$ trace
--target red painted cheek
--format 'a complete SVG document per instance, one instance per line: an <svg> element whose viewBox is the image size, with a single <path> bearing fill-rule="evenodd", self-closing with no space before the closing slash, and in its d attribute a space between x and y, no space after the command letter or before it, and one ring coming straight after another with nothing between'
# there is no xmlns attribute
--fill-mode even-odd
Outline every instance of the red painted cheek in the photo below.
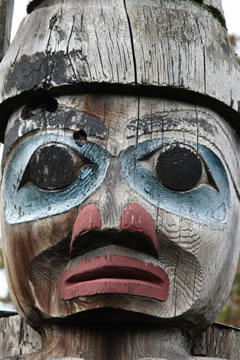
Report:
<svg viewBox="0 0 240 360"><path fill-rule="evenodd" d="M96 205L95 204L91 204L87 206L82 210L80 212L78 215L74 224L72 235L70 250L71 251L73 243L78 235L83 232L92 229L100 229L101 227L101 215Z"/></svg>
<svg viewBox="0 0 240 360"><path fill-rule="evenodd" d="M143 207L136 203L129 203L125 208L123 211L121 218L120 229L123 230L129 230L139 232L141 232L148 236L153 242L155 248L157 252L158 255L159 253L159 245L155 228L153 221L151 217L148 213Z"/></svg>

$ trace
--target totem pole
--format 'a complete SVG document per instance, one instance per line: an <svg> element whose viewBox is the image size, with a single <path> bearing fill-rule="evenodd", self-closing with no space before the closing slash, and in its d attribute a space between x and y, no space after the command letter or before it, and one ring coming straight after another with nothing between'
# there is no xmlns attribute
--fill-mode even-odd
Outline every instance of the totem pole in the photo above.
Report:
<svg viewBox="0 0 240 360"><path fill-rule="evenodd" d="M0 67L1 84L0 88L1 138L5 145L2 164L1 213L5 261L12 298L18 312L43 338L41 351L17 359L141 360L146 359L179 360L202 359L191 352L191 339L214 322L229 294L239 255L239 227L240 143L239 139L240 107L240 69L229 43L220 0L63 0L37 0L29 2L28 13Z"/></svg>

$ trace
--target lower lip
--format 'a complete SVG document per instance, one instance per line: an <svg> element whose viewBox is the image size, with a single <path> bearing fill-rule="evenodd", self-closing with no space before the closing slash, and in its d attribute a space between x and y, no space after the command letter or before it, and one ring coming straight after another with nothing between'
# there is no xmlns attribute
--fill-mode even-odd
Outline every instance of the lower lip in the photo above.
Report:
<svg viewBox="0 0 240 360"><path fill-rule="evenodd" d="M167 300L169 291L169 278L165 271L158 266L151 264L147 264L140 260L123 256L113 255L107 254L107 255L89 259L81 262L75 267L69 270L65 271L61 278L61 299L68 300L81 296L89 296L99 294L127 294L150 298L162 301Z"/></svg>

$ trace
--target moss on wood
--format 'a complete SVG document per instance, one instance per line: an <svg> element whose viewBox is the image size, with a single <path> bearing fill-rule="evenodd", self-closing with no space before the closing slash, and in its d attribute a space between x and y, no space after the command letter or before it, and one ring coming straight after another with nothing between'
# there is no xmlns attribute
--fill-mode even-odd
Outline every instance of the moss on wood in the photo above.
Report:
<svg viewBox="0 0 240 360"><path fill-rule="evenodd" d="M204 4L203 0L190 0L193 2L199 5L204 8L210 12L211 12L214 17L215 18L219 21L224 28L227 29L226 22L224 17L220 11L221 10L219 10L213 6Z"/></svg>

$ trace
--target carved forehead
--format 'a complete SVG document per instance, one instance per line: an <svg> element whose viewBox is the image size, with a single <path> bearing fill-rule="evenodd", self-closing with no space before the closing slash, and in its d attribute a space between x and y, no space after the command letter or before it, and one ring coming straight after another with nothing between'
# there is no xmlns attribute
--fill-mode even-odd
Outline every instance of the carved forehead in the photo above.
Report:
<svg viewBox="0 0 240 360"><path fill-rule="evenodd" d="M41 129L69 129L76 130L81 129L85 130L88 136L104 139L108 136L110 131L117 133L123 124L125 138L140 137L145 135L174 130L196 133L200 131L200 135L204 132L208 135L214 137L222 130L222 135L231 129L230 125L218 114L207 108L186 103L174 100L159 98L127 96L119 95L75 95L71 96L64 96L56 98L58 106L54 111L48 110L41 105L40 106L32 107L31 103L18 109L11 118L6 129L6 148L10 145L9 139L13 142L30 132Z"/></svg>
<svg viewBox="0 0 240 360"><path fill-rule="evenodd" d="M198 127L214 136L217 130L215 125L219 122L224 121L221 116L206 108L174 100L159 98L127 96L119 95L75 95L73 96L64 96L56 98L56 109L51 110L47 109L45 105L34 106L30 103L17 110L12 116L7 127L5 137L8 138L11 132L11 138L15 141L30 132L38 129L57 128L61 129L68 128L74 130L81 128L85 130L89 136L104 138L109 127L115 127L115 131L123 123L127 130L126 137L136 136L136 131L138 136L150 134L156 132L183 129L183 121L194 128Z"/></svg>
<svg viewBox="0 0 240 360"><path fill-rule="evenodd" d="M86 132L89 138L94 138L101 146L106 147L111 144L115 144L119 152L131 144L135 144L137 139L140 141L157 137L161 133L174 131L173 136L176 136L176 131L183 140L186 136L191 139L198 142L200 138L202 142L215 143L221 149L222 144L228 142L237 154L237 139L235 133L230 126L221 116L206 108L181 102L158 98L136 97L132 96L90 95L76 95L72 96L64 96L57 98L58 106L56 110L52 112L41 107L32 109L30 105L22 108L15 112L10 121L6 131L5 156L16 141L22 137L36 130L59 129L69 129L74 131L82 129ZM117 150L112 152L116 155Z"/></svg>

